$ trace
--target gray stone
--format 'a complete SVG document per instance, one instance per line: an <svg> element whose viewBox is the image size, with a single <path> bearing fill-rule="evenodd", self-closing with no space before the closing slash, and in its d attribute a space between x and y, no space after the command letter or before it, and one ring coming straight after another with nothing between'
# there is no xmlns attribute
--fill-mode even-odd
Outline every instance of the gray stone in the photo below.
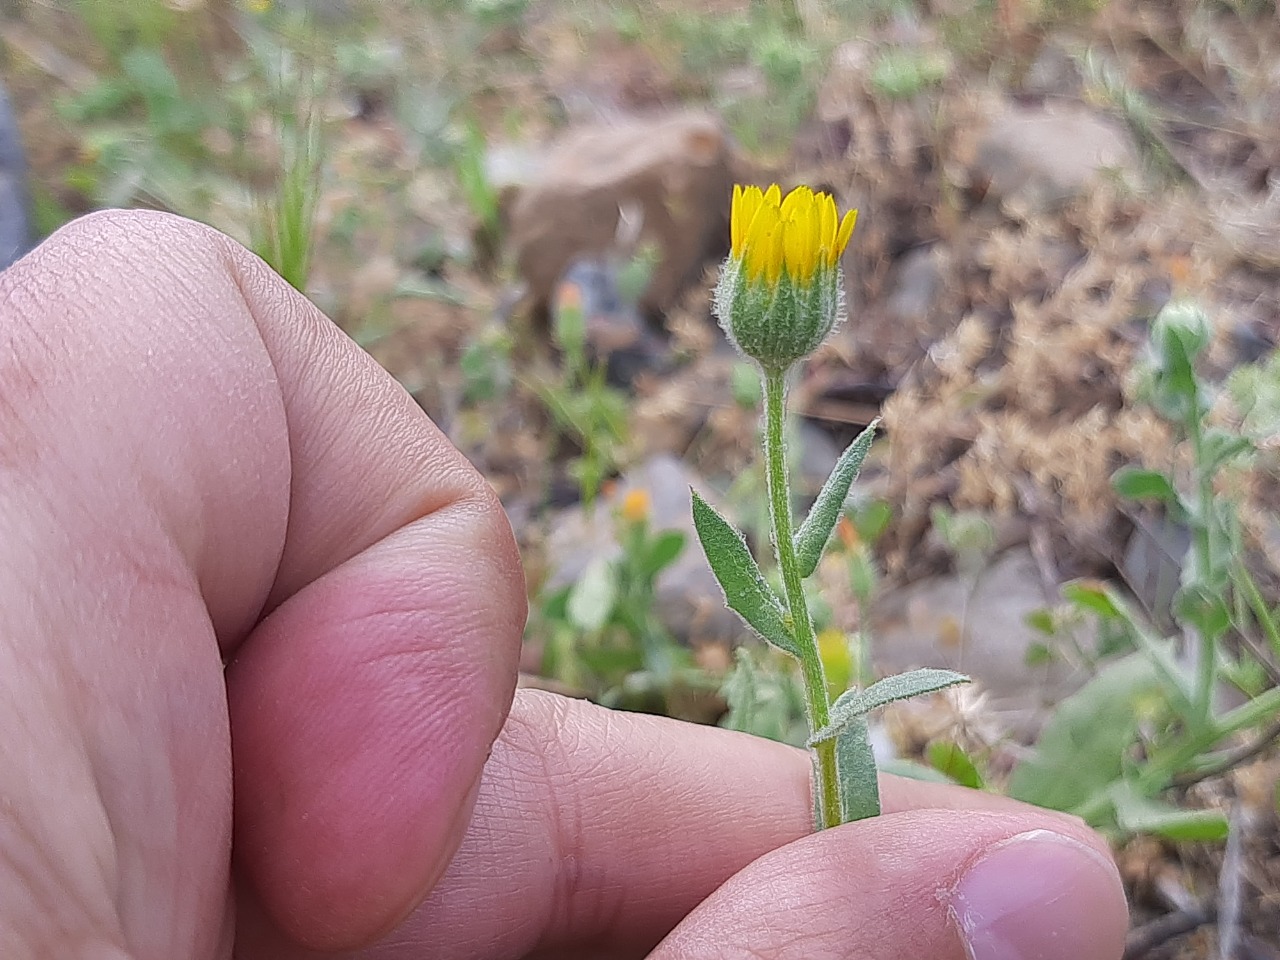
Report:
<svg viewBox="0 0 1280 960"><path fill-rule="evenodd" d="M1049 211L1083 193L1104 170L1132 177L1139 170L1139 157L1131 138L1121 126L1078 104L1056 103L1030 107L1005 102L992 114L979 142L973 173L976 181L986 186L988 198L1025 207L1029 213Z"/></svg>
<svg viewBox="0 0 1280 960"><path fill-rule="evenodd" d="M1032 668L1025 663L1029 649L1045 639L1026 623L1028 615L1056 601L1056 596L1047 599L1037 566L1029 550L1021 546L997 556L975 579L953 574L928 578L880 596L872 607L871 628L875 666L880 673L891 673L924 666L954 669L971 675L991 697L992 708L1005 715L1009 726L1024 729L1036 724L1042 710L1074 689L1084 680L1084 674L1060 661Z"/></svg>
<svg viewBox="0 0 1280 960"><path fill-rule="evenodd" d="M842 451L828 432L809 420L801 418L795 424L790 437L789 460L792 466L793 493L799 501L808 502L815 498L836 466Z"/></svg>
<svg viewBox="0 0 1280 960"><path fill-rule="evenodd" d="M551 301L557 284L572 261L616 252L622 237L637 250L648 242L656 245L660 256L638 304L645 317L660 316L690 284L700 280L706 263L721 256L727 248L729 207L733 184L741 166L720 119L703 112L683 112L572 130L548 152L542 169L513 201L509 239L533 309L543 311Z"/></svg>
<svg viewBox="0 0 1280 960"><path fill-rule="evenodd" d="M893 268L893 278L887 304L888 312L895 323L911 331L921 331L932 314L943 289L945 279L942 264L942 253L931 244L910 250L897 260Z"/></svg>
<svg viewBox="0 0 1280 960"><path fill-rule="evenodd" d="M1183 562L1191 541L1190 532L1185 526L1155 514L1150 514L1141 519L1128 540L1120 565L1120 571L1127 587L1139 600L1144 609L1156 611L1168 611L1180 584Z"/></svg>
<svg viewBox="0 0 1280 960"><path fill-rule="evenodd" d="M1083 81L1078 62L1064 46L1052 39L1043 43L1022 79L1021 88L1023 93L1039 96L1074 97L1082 93Z"/></svg>

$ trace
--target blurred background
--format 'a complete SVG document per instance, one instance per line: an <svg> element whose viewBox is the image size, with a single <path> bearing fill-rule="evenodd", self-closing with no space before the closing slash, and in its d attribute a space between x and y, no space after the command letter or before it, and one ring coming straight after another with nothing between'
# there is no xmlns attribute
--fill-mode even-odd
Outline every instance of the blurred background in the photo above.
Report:
<svg viewBox="0 0 1280 960"><path fill-rule="evenodd" d="M813 601L833 689L913 666L952 666L976 677L962 693L889 710L875 729L884 764L918 776L945 777L1080 813L1115 837L1136 911L1130 957L1280 957L1280 846L1276 791L1280 698L1280 483L1280 16L1263 0L7 0L0 7L0 259L11 259L73 217L101 207L154 207L208 222L253 248L384 364L491 482L508 510L525 554L532 608L522 683L803 743L803 704L790 666L758 645L727 610L691 531L690 485L726 510L768 556L756 373L728 347L709 309L734 183L811 184L861 213L844 265L850 320L794 379L790 450L802 509L847 443L878 415L884 427L815 580Z"/></svg>

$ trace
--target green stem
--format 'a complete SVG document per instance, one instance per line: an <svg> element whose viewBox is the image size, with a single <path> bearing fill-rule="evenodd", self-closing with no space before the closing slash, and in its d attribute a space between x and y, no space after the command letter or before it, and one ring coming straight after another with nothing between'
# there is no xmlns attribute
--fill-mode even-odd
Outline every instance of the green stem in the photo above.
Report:
<svg viewBox="0 0 1280 960"><path fill-rule="evenodd" d="M1214 513L1212 503L1212 475L1205 465L1203 437L1200 407L1197 396L1187 419L1187 429L1192 448L1198 500L1194 528L1194 545L1198 575L1202 589L1208 589L1212 576L1212 553ZM1202 729L1211 725L1213 689L1217 671L1216 638L1201 633L1201 647L1199 660L1195 703L1197 712L1196 722Z"/></svg>
<svg viewBox="0 0 1280 960"><path fill-rule="evenodd" d="M775 546L784 584L791 626L799 650L811 731L819 730L830 723L827 683L803 589L802 580L795 554L784 442L785 371L766 371L763 376L765 412L765 445L768 489ZM840 791L836 757L836 740L828 740L815 746L819 822L822 828L837 826L841 821Z"/></svg>
<svg viewBox="0 0 1280 960"><path fill-rule="evenodd" d="M1138 780L1141 789L1149 795L1164 789L1178 772L1184 769L1199 755L1209 750L1227 737L1273 718L1280 709L1280 688L1272 687L1253 699L1221 716L1209 730L1197 736L1188 737L1181 745L1155 757L1149 762Z"/></svg>

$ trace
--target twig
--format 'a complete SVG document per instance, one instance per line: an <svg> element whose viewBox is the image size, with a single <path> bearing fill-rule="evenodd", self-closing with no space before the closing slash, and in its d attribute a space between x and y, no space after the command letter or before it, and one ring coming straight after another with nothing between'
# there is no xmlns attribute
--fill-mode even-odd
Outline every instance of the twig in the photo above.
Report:
<svg viewBox="0 0 1280 960"><path fill-rule="evenodd" d="M1175 938L1192 932L1215 918L1216 909L1211 906L1197 905L1187 909L1179 910L1167 914L1131 930L1126 939L1123 960L1139 960L1152 950Z"/></svg>
<svg viewBox="0 0 1280 960"><path fill-rule="evenodd" d="M1243 878L1243 852L1247 818L1243 815L1240 803L1236 802L1233 806L1229 819L1228 835L1218 881L1219 888L1217 930L1219 960L1235 960L1241 938L1241 917Z"/></svg>
<svg viewBox="0 0 1280 960"><path fill-rule="evenodd" d="M1176 787L1186 787L1223 773L1264 751L1280 738L1280 720L1277 720L1262 733L1255 741L1223 754L1220 760L1207 767L1197 771L1193 774L1186 774L1173 778L1172 785Z"/></svg>

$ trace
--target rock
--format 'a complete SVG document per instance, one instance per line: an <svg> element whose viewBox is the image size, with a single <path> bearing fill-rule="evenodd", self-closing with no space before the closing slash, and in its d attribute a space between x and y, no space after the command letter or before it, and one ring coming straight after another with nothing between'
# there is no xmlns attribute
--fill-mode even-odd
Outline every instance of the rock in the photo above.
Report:
<svg viewBox="0 0 1280 960"><path fill-rule="evenodd" d="M1053 39L1043 42L1023 77L1020 85L1022 93L1034 96L1055 97L1079 97L1083 88L1083 81L1077 60L1069 52L1065 45Z"/></svg>
<svg viewBox="0 0 1280 960"><path fill-rule="evenodd" d="M1014 714L1032 714L1060 699L1083 681L1084 675L1059 662L1034 667L1026 666L1027 651L1045 639L1025 622L1028 615L1049 605L1034 559L1028 549L1019 546L1000 555L973 581L956 574L928 578L876 598L871 617L873 655L878 672L891 673L923 666L955 669L970 674L992 698L993 709Z"/></svg>
<svg viewBox="0 0 1280 960"><path fill-rule="evenodd" d="M545 152L522 144L497 143L487 146L484 159L485 178L492 189L499 194L511 189L523 189L536 180L544 171L547 159Z"/></svg>
<svg viewBox="0 0 1280 960"><path fill-rule="evenodd" d="M510 238L519 272L527 286L527 296L535 311L545 314L558 281L575 258L602 255L617 247L623 211L635 213L634 244L655 243L661 256L638 303L647 319L659 317L691 283L699 279L706 264L726 253L729 203L738 163L721 122L704 112L682 112L649 119L633 119L611 127L587 127L571 132L547 154L544 168L516 198L512 207Z"/></svg>
<svg viewBox="0 0 1280 960"><path fill-rule="evenodd" d="M904 329L917 340L932 315L944 285L943 253L934 245L925 245L907 252L894 264L889 296L886 304L889 318L895 327Z"/></svg>
<svg viewBox="0 0 1280 960"><path fill-rule="evenodd" d="M1191 542L1190 532L1186 527L1154 512L1144 512L1129 539L1120 562L1120 572L1127 587L1138 599L1144 609L1155 611L1169 611L1174 596L1180 585L1184 559Z"/></svg>
<svg viewBox="0 0 1280 960"><path fill-rule="evenodd" d="M615 264L595 258L574 261L567 269L556 291L556 310L564 297L571 297L584 311L586 348L591 362L605 364L607 382L613 386L630 389L637 377L647 372L658 372L670 366L670 352L661 338L640 319L636 304L628 301L619 284L619 271Z"/></svg>
<svg viewBox="0 0 1280 960"><path fill-rule="evenodd" d="M797 503L806 507L817 495L821 488L833 471L843 451L827 431L808 419L802 418L796 420L789 441L789 459L792 466L793 495L797 498Z"/></svg>
<svg viewBox="0 0 1280 960"><path fill-rule="evenodd" d="M686 534L685 546L677 560L660 574L656 586L656 612L663 624L681 641L723 640L741 636L746 628L724 604L723 595L705 559L693 528L689 491L691 486L712 500L703 483L682 461L672 455L658 454L631 471L607 497L603 497L591 514L579 505L562 512L551 525L546 546L549 573L546 588L554 590L576 581L596 556L616 556L620 549L614 534L614 510L630 490L644 489L650 497L650 527L654 530L678 530Z"/></svg>
<svg viewBox="0 0 1280 960"><path fill-rule="evenodd" d="M884 381L892 385L921 355L927 347L947 335L955 321L955 315L944 301L948 280L954 276L953 257L942 245L928 244L910 249L890 264L884 284L886 294L851 311L854 320L836 333L835 342L842 345L845 355L853 357L854 380L863 384ZM861 278L851 271L846 274L846 300L856 304ZM882 397L866 397L869 402L881 402Z"/></svg>
<svg viewBox="0 0 1280 960"><path fill-rule="evenodd" d="M1138 154L1128 134L1120 126L1079 105L1067 103L1026 106L1005 102L993 113L979 141L972 173L974 182L984 187L988 198L1007 204L1012 202L1026 207L1029 213L1048 212L1079 195L1104 171L1114 171L1126 176L1135 176L1140 167Z"/></svg>

